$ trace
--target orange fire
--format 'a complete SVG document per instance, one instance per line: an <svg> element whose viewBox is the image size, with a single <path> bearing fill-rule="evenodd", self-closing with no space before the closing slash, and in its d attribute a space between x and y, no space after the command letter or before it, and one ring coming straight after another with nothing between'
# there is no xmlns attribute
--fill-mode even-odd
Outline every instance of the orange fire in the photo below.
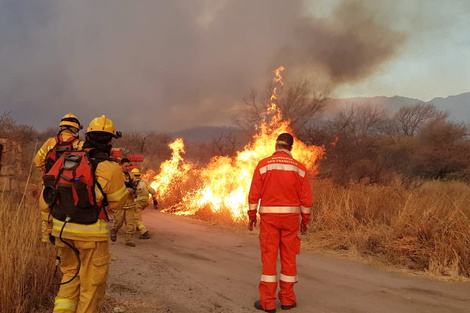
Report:
<svg viewBox="0 0 470 313"><path fill-rule="evenodd" d="M160 204L168 211L184 215L192 215L201 208L208 207L215 213L228 209L234 220L246 220L248 204L247 198L254 169L260 160L274 153L275 147L275 140L280 133L287 132L292 133L289 120L283 120L281 112L276 103L278 97L277 93L278 87L283 85L281 74L285 67L280 66L275 72L274 85L270 102L267 108L266 117L257 128L257 133L253 137L253 141L244 147L242 151L237 152L236 157L216 156L211 159L207 166L198 169L195 165L183 159L184 147L183 141L180 137L169 145L172 150L172 158L161 164L159 174L154 177L151 185L157 192ZM323 156L324 148L316 146L308 146L296 138L292 153L295 158L306 164L310 176L317 175L318 165L317 161Z"/></svg>

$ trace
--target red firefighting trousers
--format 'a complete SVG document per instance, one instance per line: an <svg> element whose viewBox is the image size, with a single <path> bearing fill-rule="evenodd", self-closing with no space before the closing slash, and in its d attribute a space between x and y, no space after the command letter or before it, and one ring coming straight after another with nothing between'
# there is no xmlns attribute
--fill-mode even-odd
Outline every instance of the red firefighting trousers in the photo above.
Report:
<svg viewBox="0 0 470 313"><path fill-rule="evenodd" d="M277 259L280 251L281 269L281 273L279 278L280 284L280 290L278 296L282 305L293 305L296 301L296 297L294 291L294 285L297 281L296 254L300 254L300 238L298 237L299 225L299 214L288 213L290 214L268 213L266 214L261 214L260 231L260 243L261 255L263 267L261 279L259 286L260 299L262 307L267 310L275 309L275 305L277 284Z"/></svg>

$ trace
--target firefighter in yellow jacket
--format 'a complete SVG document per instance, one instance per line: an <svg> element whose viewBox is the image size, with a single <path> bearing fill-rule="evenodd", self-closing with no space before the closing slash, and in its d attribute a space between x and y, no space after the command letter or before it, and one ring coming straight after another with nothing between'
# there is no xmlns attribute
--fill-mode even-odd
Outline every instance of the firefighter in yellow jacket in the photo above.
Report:
<svg viewBox="0 0 470 313"><path fill-rule="evenodd" d="M102 208L97 222L90 224L83 224L64 221L54 218L52 236L62 238L62 240L55 239L61 261L60 268L63 274L62 283L66 282L75 276L79 267L78 275L71 282L61 285L55 301L54 312L74 312L78 313L93 312L98 312L98 303L104 298L109 268L110 255L108 245L108 225L105 214L107 210L117 210L123 207L127 198L127 192L121 170L118 164L109 160L112 139L120 136L120 132L116 132L113 122L104 115L92 120L86 132L86 139L82 149L88 152L90 163L94 164L96 181L95 192L96 201L101 203L106 199L108 204L107 208ZM78 262L76 252L79 256L81 264Z"/></svg>
<svg viewBox="0 0 470 313"><path fill-rule="evenodd" d="M34 162L36 166L43 176L52 166L62 151L69 150L80 150L83 145L83 141L79 140L78 136L79 130L83 128L75 114L69 113L64 115L59 124L60 129L58 133L55 137L50 137L42 146L38 151L35 157ZM41 193L39 200L39 207L41 212L42 226L42 242L49 242L49 236L52 231L52 218L49 216L50 210L47 204L45 203Z"/></svg>
<svg viewBox="0 0 470 313"><path fill-rule="evenodd" d="M136 192L135 183L130 173L130 168L131 164L129 158L123 158L120 162L121 167L128 193L126 203L124 207L116 212L114 220L114 225L111 231L110 237L111 241L115 242L117 238L117 234L119 230L125 222L126 224L125 238L125 242L126 246L134 247L136 246L133 240L133 235L135 228L134 212L135 204Z"/></svg>
<svg viewBox="0 0 470 313"><path fill-rule="evenodd" d="M138 230L141 234L138 238L141 239L149 239L150 237L148 231L144 225L142 219L142 210L149 206L149 195L152 195L153 205L156 210L158 207L158 203L156 197L156 192L145 180L141 179L141 174L139 169L135 168L130 172L133 176L136 186L136 194L137 196L135 200L135 223Z"/></svg>

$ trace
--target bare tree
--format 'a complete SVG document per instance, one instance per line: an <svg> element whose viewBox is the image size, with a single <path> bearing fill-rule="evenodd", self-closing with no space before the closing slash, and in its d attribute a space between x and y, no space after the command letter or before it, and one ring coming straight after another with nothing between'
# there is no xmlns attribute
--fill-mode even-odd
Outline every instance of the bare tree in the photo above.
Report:
<svg viewBox="0 0 470 313"><path fill-rule="evenodd" d="M344 137L362 138L365 136L378 134L382 132L383 124L388 120L388 112L383 107L376 105L362 105L354 104L349 107L341 111L334 119L329 122L330 131Z"/></svg>
<svg viewBox="0 0 470 313"><path fill-rule="evenodd" d="M286 86L277 90L278 92L278 99L274 102L280 110L284 120L289 119L295 132L301 131L323 108L327 99L329 99L329 91L316 89L307 81L301 81L290 86ZM251 131L255 125L259 124L262 120L266 118L266 110L274 87L271 83L260 96L253 89L247 98L244 99L245 106L234 120L235 123L243 129Z"/></svg>
<svg viewBox="0 0 470 313"><path fill-rule="evenodd" d="M419 132L422 127L431 120L444 120L448 117L448 113L437 110L437 109L433 104L417 103L417 104L410 106L400 108L398 112L395 115L393 120L394 120L395 129L398 134L408 136L416 136Z"/></svg>
<svg viewBox="0 0 470 313"><path fill-rule="evenodd" d="M230 133L226 134L225 133L221 133L217 136L212 138L211 146L212 148L212 152L216 155L222 156L225 155L233 155L235 152L236 141L234 135Z"/></svg>

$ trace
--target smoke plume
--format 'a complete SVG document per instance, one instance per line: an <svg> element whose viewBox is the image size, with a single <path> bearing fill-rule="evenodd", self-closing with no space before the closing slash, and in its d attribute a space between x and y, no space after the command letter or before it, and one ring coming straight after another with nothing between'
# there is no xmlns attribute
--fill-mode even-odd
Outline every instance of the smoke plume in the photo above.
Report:
<svg viewBox="0 0 470 313"><path fill-rule="evenodd" d="M29 124L41 129L56 125L61 116L70 111L78 115L86 125L94 116L105 114L112 118L119 129L169 131L198 126L227 124L236 113L242 98L253 88L262 88L272 77L272 71L281 64L286 67L285 75L292 80L308 77L317 83L332 86L365 78L396 55L406 39L405 34L380 23L375 17L377 7L366 6L364 1L338 1L334 7L330 1L223 0L189 1L183 0L161 1L132 1L124 0L40 2L33 0L0 0L0 103L1 111L12 111L12 115L22 123ZM313 13L328 6L332 8L324 18Z"/></svg>

